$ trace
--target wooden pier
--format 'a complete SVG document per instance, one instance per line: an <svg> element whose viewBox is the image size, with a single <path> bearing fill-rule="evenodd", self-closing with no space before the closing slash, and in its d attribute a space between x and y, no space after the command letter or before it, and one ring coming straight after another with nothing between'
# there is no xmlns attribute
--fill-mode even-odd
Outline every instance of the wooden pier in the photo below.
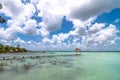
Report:
<svg viewBox="0 0 120 80"><path fill-rule="evenodd" d="M58 57L62 56L60 57L71 56L80 56L82 54L79 53L77 54L51 54L39 55L41 54L37 55L28 55L30 56L26 55L3 55L1 56L0 54L0 60L8 60L21 59L32 58L30 59L39 58L43 58L47 57L45 58L50 57Z"/></svg>

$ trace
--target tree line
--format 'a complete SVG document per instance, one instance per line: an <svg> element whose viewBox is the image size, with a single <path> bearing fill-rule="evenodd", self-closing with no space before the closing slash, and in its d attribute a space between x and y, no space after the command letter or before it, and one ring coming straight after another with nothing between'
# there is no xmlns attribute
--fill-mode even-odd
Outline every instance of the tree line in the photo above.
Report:
<svg viewBox="0 0 120 80"><path fill-rule="evenodd" d="M24 48L21 48L19 44L15 47L7 45L3 46L5 45L0 44L0 53L8 53L21 52L26 52L28 51ZM0 23L5 23L6 21L1 15L0 18ZM0 5L0 9L2 9L3 8L1 2Z"/></svg>
<svg viewBox="0 0 120 80"><path fill-rule="evenodd" d="M27 52L27 49L23 48L21 48L19 44L15 47L7 45L4 46L3 44L0 44L0 53L10 53L23 52Z"/></svg>

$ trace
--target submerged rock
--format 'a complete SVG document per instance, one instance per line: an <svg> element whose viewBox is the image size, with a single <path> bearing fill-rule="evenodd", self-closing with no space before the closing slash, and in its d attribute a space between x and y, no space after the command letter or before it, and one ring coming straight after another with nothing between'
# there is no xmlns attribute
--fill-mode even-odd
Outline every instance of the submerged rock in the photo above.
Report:
<svg viewBox="0 0 120 80"><path fill-rule="evenodd" d="M31 67L27 64L24 64L23 66L24 70L27 70Z"/></svg>

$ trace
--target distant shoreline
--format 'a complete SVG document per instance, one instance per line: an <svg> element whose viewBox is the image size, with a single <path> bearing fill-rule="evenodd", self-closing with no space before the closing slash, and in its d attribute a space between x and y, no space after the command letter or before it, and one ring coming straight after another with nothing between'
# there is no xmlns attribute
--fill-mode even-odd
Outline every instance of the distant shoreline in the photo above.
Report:
<svg viewBox="0 0 120 80"><path fill-rule="evenodd" d="M82 52L120 52L120 51L79 51ZM76 52L74 51L44 51L47 52ZM30 52L43 52L41 51L27 51Z"/></svg>

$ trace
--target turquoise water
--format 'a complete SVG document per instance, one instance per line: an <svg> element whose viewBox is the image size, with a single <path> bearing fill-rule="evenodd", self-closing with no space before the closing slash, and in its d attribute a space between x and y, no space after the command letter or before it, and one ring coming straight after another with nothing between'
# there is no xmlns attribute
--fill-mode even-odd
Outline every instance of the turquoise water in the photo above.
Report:
<svg viewBox="0 0 120 80"><path fill-rule="evenodd" d="M7 70L3 71L0 71L0 80L120 80L120 53L118 52L81 52L82 55L78 56L74 56L56 57L47 58L33 59L26 59L19 61L21 60L13 60L11 64L9 63L12 61L3 61L7 63L8 63L6 67ZM21 67L25 64L29 64L31 66L28 70L22 69L25 67ZM53 52L59 54L64 54L68 53L72 54L75 52ZM13 68L17 70L9 69L10 67L7 66L11 66ZM37 52L36 54L38 54Z"/></svg>

